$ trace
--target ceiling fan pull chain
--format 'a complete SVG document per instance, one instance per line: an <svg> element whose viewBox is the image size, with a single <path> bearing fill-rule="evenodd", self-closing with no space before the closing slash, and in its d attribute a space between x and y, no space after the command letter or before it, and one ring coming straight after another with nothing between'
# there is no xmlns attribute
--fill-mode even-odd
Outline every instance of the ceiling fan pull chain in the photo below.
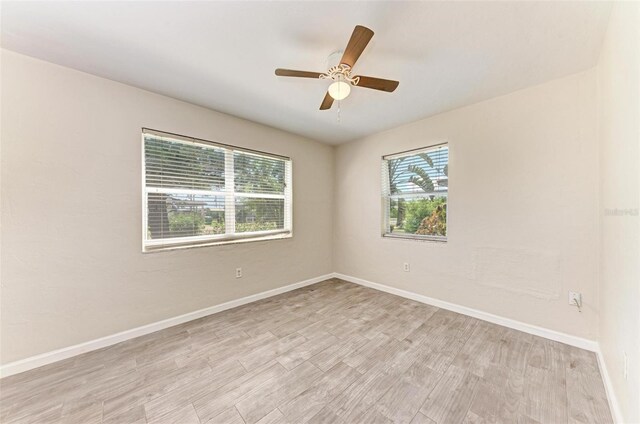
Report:
<svg viewBox="0 0 640 424"><path fill-rule="evenodd" d="M340 123L341 121L341 115L340 117L341 109L341 102L342 101L338 100L338 104L337 117L337 122Z"/></svg>

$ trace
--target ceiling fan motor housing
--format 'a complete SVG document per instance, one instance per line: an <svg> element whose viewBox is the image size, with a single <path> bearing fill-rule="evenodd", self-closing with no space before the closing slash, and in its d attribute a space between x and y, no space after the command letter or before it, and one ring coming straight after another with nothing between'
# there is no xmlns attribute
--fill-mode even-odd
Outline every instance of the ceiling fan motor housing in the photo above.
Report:
<svg viewBox="0 0 640 424"><path fill-rule="evenodd" d="M354 86L357 85L360 79L359 77L351 77L351 69L349 65L344 64L340 64L330 68L327 72L319 76L320 79L327 79L335 81L342 81Z"/></svg>

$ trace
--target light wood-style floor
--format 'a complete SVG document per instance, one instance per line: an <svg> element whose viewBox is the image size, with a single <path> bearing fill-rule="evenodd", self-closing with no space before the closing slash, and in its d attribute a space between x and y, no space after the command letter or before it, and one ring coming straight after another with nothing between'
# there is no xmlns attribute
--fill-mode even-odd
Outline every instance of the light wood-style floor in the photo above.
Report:
<svg viewBox="0 0 640 424"><path fill-rule="evenodd" d="M593 353L338 280L331 280L237 308L1 380L0 421L4 423L220 423L430 423L611 423L611 417L600 373Z"/></svg>

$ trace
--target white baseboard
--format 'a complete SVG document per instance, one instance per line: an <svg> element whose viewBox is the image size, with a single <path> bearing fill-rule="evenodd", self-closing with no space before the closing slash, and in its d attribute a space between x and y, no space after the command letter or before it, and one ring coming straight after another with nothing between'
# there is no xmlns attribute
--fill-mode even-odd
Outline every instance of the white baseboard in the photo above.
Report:
<svg viewBox="0 0 640 424"><path fill-rule="evenodd" d="M598 352L598 346L597 342L529 324L459 305L400 289L354 277L334 272L333 277L395 295L455 312L524 332L549 339L594 352Z"/></svg>
<svg viewBox="0 0 640 424"><path fill-rule="evenodd" d="M113 345L117 343L164 329L206 316L290 291L332 278L334 274L327 274L278 288L255 294L164 320L128 330L104 337L31 357L0 366L0 378L16 374L91 351Z"/></svg>
<svg viewBox="0 0 640 424"><path fill-rule="evenodd" d="M624 422L622 416L619 404L617 400L606 364L600 347L599 345L596 354L601 375L603 379L604 384L610 409L614 423L618 423L622 424Z"/></svg>

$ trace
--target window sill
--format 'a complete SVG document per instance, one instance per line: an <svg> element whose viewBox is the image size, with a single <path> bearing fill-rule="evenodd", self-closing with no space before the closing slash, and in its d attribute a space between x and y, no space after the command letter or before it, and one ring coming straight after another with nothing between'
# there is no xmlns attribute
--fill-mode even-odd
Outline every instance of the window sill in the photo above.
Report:
<svg viewBox="0 0 640 424"><path fill-rule="evenodd" d="M293 238L293 235L291 231L286 231L273 234L267 234L259 236L254 235L245 237L241 236L234 238L223 239L194 242L168 243L159 245L151 245L143 246L143 253L151 253L175 250L188 249L204 247L238 244L265 241Z"/></svg>
<svg viewBox="0 0 640 424"><path fill-rule="evenodd" d="M382 234L382 238L395 239L409 240L416 241L426 242L447 243L447 236L427 236L404 234L406 235L394 234Z"/></svg>

